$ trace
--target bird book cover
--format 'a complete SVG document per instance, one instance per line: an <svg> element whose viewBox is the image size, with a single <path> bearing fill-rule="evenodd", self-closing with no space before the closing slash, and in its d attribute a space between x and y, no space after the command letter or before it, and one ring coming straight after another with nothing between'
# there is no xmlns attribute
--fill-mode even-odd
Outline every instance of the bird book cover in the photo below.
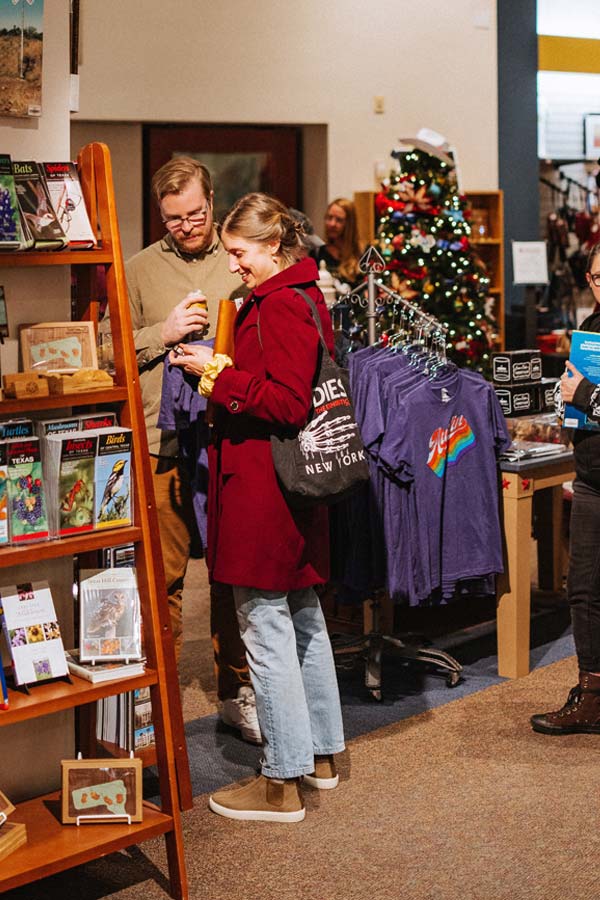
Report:
<svg viewBox="0 0 600 900"><path fill-rule="evenodd" d="M66 536L91 531L94 525L95 462L98 439L96 435L89 433L74 432L63 434L47 434L44 440L44 468L46 480L51 532L57 536Z"/></svg>
<svg viewBox="0 0 600 900"><path fill-rule="evenodd" d="M3 630L11 656L17 685L39 682L67 675L68 669L61 633L51 592L47 582L42 581L0 587L0 615Z"/></svg>
<svg viewBox="0 0 600 900"><path fill-rule="evenodd" d="M79 596L80 602L80 661L134 660L142 657L140 603L134 568L123 568L102 570L80 582Z"/></svg>
<svg viewBox="0 0 600 900"><path fill-rule="evenodd" d="M8 514L11 542L17 544L49 538L49 530L46 499L41 459L40 443L36 436L6 441L8 496Z"/></svg>
<svg viewBox="0 0 600 900"><path fill-rule="evenodd" d="M98 529L132 525L131 481L130 476L131 465L132 429L117 427L98 430L98 446L95 467L96 495L95 508L95 526Z"/></svg>

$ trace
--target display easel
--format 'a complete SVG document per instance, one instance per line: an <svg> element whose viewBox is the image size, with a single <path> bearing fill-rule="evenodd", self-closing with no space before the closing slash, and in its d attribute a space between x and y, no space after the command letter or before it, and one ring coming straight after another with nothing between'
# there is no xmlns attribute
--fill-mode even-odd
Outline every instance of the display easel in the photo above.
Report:
<svg viewBox="0 0 600 900"><path fill-rule="evenodd" d="M338 659L357 654L365 655L365 685L375 700L382 700L382 655L386 644L395 647L395 656L405 660L430 666L444 674L448 687L454 686L459 682L462 668L459 662L444 651L433 647L410 646L400 635L382 633L381 624L384 602L387 598L384 591L377 591L364 605L364 621L369 623L369 630L360 637L336 636L332 641L334 654ZM344 302L355 300L366 309L368 345L372 347L377 342L376 326L378 298L387 304L393 303L406 309L422 323L424 329L434 331L442 337L448 329L440 322L381 283L378 278L385 267L385 262L374 247L369 247L359 262L360 270L366 274L365 280L350 293L343 297ZM366 289L366 302L363 296Z"/></svg>

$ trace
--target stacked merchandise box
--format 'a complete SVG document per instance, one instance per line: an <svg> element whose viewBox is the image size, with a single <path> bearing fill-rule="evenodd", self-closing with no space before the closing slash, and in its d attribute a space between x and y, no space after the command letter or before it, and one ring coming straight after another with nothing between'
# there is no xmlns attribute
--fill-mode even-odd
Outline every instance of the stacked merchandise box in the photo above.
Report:
<svg viewBox="0 0 600 900"><path fill-rule="evenodd" d="M540 411L542 400L541 390L542 368L541 352L537 350L516 350L492 353L492 377L494 388L503 412L506 417L532 414Z"/></svg>

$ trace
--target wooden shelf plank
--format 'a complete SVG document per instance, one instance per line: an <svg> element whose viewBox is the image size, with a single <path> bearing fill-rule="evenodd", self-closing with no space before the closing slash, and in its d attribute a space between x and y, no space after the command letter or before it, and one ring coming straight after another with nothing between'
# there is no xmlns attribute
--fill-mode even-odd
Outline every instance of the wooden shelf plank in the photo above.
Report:
<svg viewBox="0 0 600 900"><path fill-rule="evenodd" d="M97 858L173 830L173 821L171 817L161 812L152 804L144 803L143 822L130 825L116 823L95 825L61 825L60 820L60 793L56 792L18 805L10 821L25 823L27 828L27 843L4 859L0 868L0 893Z"/></svg>
<svg viewBox="0 0 600 900"><path fill-rule="evenodd" d="M155 670L147 668L143 675L129 677L95 684L72 675L72 685L65 681L55 681L45 685L41 684L33 686L29 694L16 690L9 689L9 709L0 711L0 726L9 725L32 718L39 717L94 702L100 698L156 684L158 679Z"/></svg>
<svg viewBox="0 0 600 900"><path fill-rule="evenodd" d="M0 549L0 568L62 557L129 543L138 543L142 538L142 529L133 526L123 528L105 529L71 537L30 543L26 545L10 545Z"/></svg>
<svg viewBox="0 0 600 900"><path fill-rule="evenodd" d="M97 249L99 250L63 251L8 251L0 252L0 266L5 267L60 266L84 264L111 264L113 260L113 253L108 249Z"/></svg>
<svg viewBox="0 0 600 900"><path fill-rule="evenodd" d="M28 399L8 399L0 400L0 416L18 414L23 415L24 413L48 409L57 409L105 404L120 403L127 400L127 388L114 387L107 389L81 392L56 396L40 397Z"/></svg>
<svg viewBox="0 0 600 900"><path fill-rule="evenodd" d="M494 246L498 246L501 244L501 240L496 238L491 238L477 239L469 238L470 245L483 246L487 245Z"/></svg>

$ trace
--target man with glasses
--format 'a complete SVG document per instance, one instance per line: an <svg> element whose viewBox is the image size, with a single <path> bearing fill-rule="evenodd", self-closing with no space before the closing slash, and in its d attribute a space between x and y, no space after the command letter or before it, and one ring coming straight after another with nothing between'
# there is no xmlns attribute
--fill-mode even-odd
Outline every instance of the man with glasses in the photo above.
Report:
<svg viewBox="0 0 600 900"><path fill-rule="evenodd" d="M173 158L157 171L152 180L152 192L167 232L164 237L135 255L126 266L134 338L140 375L140 385L147 429L174 641L178 658L182 640L182 596L184 579L196 529L189 475L180 459L176 433L158 429L157 422L160 407L165 354L177 343L188 340L198 332L214 338L219 300L246 292L239 277L229 272L227 255L218 238L213 221L213 190L209 171L194 159L181 156ZM211 626L217 674L218 695L222 702L221 715L226 723L239 729L245 739L260 743L260 732L230 586L216 584L211 586ZM207 310L197 303L199 298L206 300Z"/></svg>

